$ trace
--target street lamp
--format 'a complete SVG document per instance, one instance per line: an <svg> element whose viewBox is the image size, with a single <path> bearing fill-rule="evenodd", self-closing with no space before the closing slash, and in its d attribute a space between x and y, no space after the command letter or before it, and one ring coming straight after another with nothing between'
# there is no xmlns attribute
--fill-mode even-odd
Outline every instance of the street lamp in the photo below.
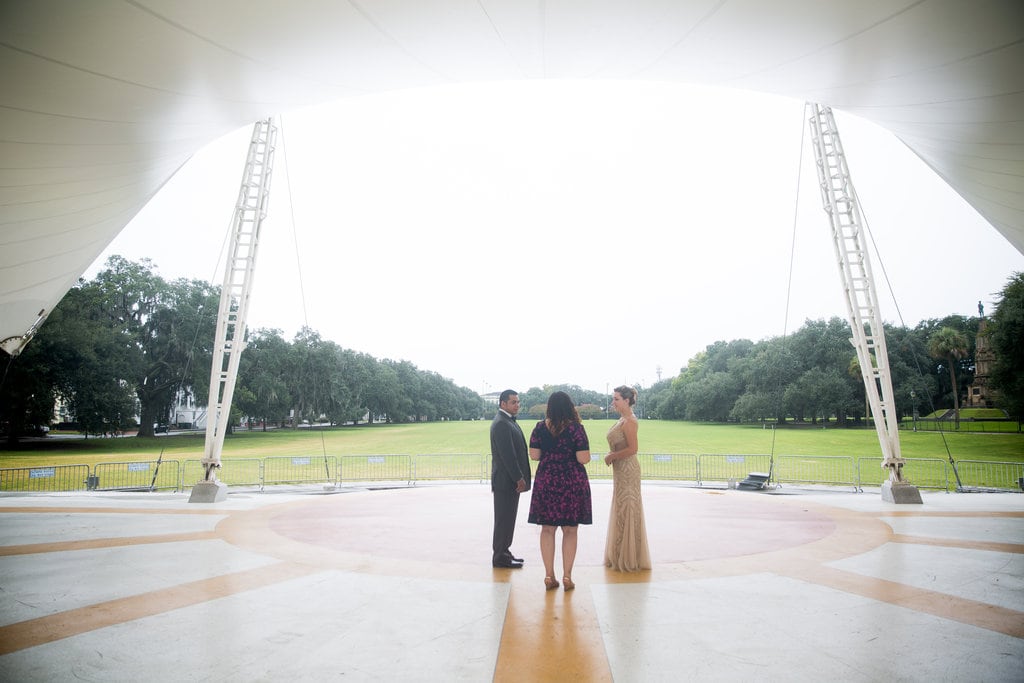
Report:
<svg viewBox="0 0 1024 683"><path fill-rule="evenodd" d="M917 431L918 411L918 407L916 399L916 391L912 390L911 389L910 396L912 400L913 410L913 431L916 432Z"/></svg>

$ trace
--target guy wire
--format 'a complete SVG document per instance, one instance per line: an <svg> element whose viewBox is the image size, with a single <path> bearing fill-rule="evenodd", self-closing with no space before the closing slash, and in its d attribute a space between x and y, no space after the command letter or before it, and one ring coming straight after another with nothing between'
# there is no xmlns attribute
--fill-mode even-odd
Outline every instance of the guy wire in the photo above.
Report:
<svg viewBox="0 0 1024 683"><path fill-rule="evenodd" d="M782 338L780 345L780 352L784 350L785 341L788 334L788 319L791 300L792 288L800 197L800 190L802 182L802 171L806 133L806 127L804 123L809 105L805 102L800 118L801 124L801 139L798 157L796 180L796 185L789 265L787 277L787 289ZM777 430L773 423L770 453L770 462L769 473L773 473L774 458L776 435ZM778 403L776 409L776 420L780 408ZM781 395L777 399L781 404Z"/></svg>
<svg viewBox="0 0 1024 683"><path fill-rule="evenodd" d="M304 325L306 330L310 330L308 311L304 287L302 261L298 244L298 238L294 210L294 198L290 178L290 165L287 154L287 146L285 142L285 134L284 117L280 115L279 120L280 146L284 163L284 177L288 198L289 214L296 265ZM326 477L330 480L331 476L326 450L325 438L322 429L320 433L321 448ZM320 381L319 375L313 381ZM296 415L296 421L300 417Z"/></svg>
<svg viewBox="0 0 1024 683"><path fill-rule="evenodd" d="M899 306L897 299L872 231L866 212L861 204L855 186L853 192L855 202L861 209L863 224L883 276L903 331L907 333L908 329ZM962 489L958 471L943 430L939 429L939 433L948 459L952 467L957 480L958 490ZM911 353L919 378L924 379L924 374L917 353ZM927 401L930 413L935 412L935 406L931 394L927 393ZM952 390L956 393L957 387L953 386Z"/></svg>

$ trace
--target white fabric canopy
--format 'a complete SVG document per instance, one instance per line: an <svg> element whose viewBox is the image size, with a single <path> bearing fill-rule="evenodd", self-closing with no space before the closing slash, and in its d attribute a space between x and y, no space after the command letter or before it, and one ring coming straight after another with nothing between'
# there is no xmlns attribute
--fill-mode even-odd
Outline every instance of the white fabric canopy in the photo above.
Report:
<svg viewBox="0 0 1024 683"><path fill-rule="evenodd" d="M819 102L870 120L893 132L989 221L1017 250L1024 251L1024 2L1017 0L772 0L548 0L538 3L504 0L5 0L0 8L0 338L11 351L41 315L45 316L109 243L192 154L211 141L257 119L303 106L400 88L468 82L553 78L652 80L734 87Z"/></svg>

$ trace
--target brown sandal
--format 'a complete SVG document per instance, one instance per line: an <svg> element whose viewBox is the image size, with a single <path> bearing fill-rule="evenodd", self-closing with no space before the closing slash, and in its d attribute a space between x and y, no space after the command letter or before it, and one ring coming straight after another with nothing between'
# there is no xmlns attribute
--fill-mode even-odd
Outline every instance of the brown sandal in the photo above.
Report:
<svg viewBox="0 0 1024 683"><path fill-rule="evenodd" d="M559 588L559 582L552 577L548 576L544 578L544 582L545 586L548 591Z"/></svg>
<svg viewBox="0 0 1024 683"><path fill-rule="evenodd" d="M573 590L575 587L575 585L571 578L567 576L563 577L564 590L567 591ZM557 581L556 586L557 588Z"/></svg>

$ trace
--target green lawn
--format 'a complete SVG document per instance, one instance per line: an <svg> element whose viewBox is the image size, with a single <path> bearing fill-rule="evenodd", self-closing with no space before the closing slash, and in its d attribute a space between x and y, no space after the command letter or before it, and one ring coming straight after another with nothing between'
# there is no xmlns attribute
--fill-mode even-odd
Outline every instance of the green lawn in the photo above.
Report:
<svg viewBox="0 0 1024 683"><path fill-rule="evenodd" d="M323 429L273 430L266 433L239 431L225 439L223 458L262 458L272 456L344 455L361 454L484 454L489 452L488 421L379 425ZM881 456L874 429L798 428L768 429L753 425L730 425L644 420L640 427L640 450L644 453L818 455L865 457ZM191 460L203 457L203 433L195 433L141 439L134 437L115 439L61 440L51 437L15 450L0 450L0 468L47 465L154 460L163 452L164 459ZM948 459L950 453L955 460L1024 461L1024 435L1015 433L946 433L901 431L903 457ZM584 421L595 454L606 451L605 434L612 421ZM534 422L524 419L520 422L528 436Z"/></svg>

